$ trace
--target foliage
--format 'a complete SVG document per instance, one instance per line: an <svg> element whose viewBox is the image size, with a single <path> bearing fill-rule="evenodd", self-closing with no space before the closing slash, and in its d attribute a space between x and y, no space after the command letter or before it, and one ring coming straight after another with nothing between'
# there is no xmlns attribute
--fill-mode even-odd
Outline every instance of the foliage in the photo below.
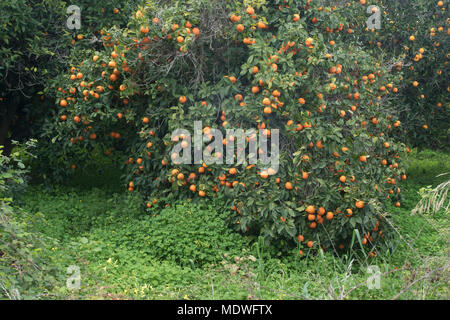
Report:
<svg viewBox="0 0 450 320"><path fill-rule="evenodd" d="M13 152L10 157L0 154L0 297L12 299L34 299L48 296L50 291L54 288L61 274L56 265L61 256L55 255L46 256L56 244L55 240L46 236L35 230L35 225L43 223L43 215L39 213L29 214L14 205L11 196L24 191L26 186L25 175L28 171L24 164L24 160L32 155L27 150L35 144L32 140Z"/></svg>
<svg viewBox="0 0 450 320"><path fill-rule="evenodd" d="M47 223L40 228L40 219L34 224L48 236L59 238L62 230L66 230L69 235L52 254L68 249L68 243L75 242L73 259L57 264L65 268L70 264L78 264L81 269L81 289L77 291L54 291L55 296L74 299L284 299L391 299L398 296L398 299L448 299L448 215L443 210L431 216L418 214L411 217L410 211L420 199L417 191L427 183L437 181L434 174L423 183L422 169L430 169L430 162L427 157L445 158L446 154L427 151L411 156L415 168L407 173L410 178L400 186L405 192L404 206L388 208L394 213L391 220L398 232L394 250L381 252L373 259L358 254L359 248L348 248L340 257L327 252L310 255L309 259L301 259L296 249L281 255L272 247L258 241L244 251L233 253L212 265L192 267L190 263L184 267L172 261L183 260L183 256L172 257L170 261L158 259L148 253L144 237L154 216L144 216L139 207L140 199L130 200L127 195L112 195L105 189L86 189L83 184L76 189L61 186L50 191L43 187L33 187L24 197L21 202L27 211L44 212ZM381 273L380 289L369 289L366 282L372 274L367 270L368 266L378 266ZM77 203L83 203L76 220L81 226L95 220L88 228L76 228L64 221L74 214L72 208ZM198 204L184 203L185 210L197 210ZM166 212L176 212L176 208L172 205Z"/></svg>
<svg viewBox="0 0 450 320"><path fill-rule="evenodd" d="M5 145L5 153L9 155L11 139L23 141L31 137L38 137L42 131L45 119L49 118L54 111L53 104L54 100L48 86L54 77L68 69L74 63L79 62L80 58L99 46L96 39L101 36L99 32L101 28L108 28L114 25L125 27L133 7L142 1L130 1L125 4L118 0L108 1L93 1L84 0L76 1L81 10L81 29L69 29L66 23L70 16L67 10L70 4L60 0L29 1L21 0L2 1L0 5L0 67L0 145ZM46 151L45 144L39 150Z"/></svg>
<svg viewBox="0 0 450 320"><path fill-rule="evenodd" d="M35 140L31 140L19 146L17 142L12 142L17 147L11 155L7 156L3 154L3 147L0 145L0 201L4 200L11 201L10 199L3 199L7 197L10 198L24 191L27 185L27 179L26 175L29 171L26 167L27 162L29 163L33 155L29 150L35 148Z"/></svg>
<svg viewBox="0 0 450 320"><path fill-rule="evenodd" d="M289 6L262 2L253 8L236 2L198 1L181 1L176 5L151 1L135 13L126 29L111 28L103 43L105 48L55 81L55 86L60 88L57 102L60 106L58 115L49 122L46 134L60 149L67 165L81 165L97 144L108 154L118 149L130 154L126 162L128 190L138 190L148 197L147 207L166 205L161 199L182 199L212 197L219 192L227 195L237 229L250 234L261 234L268 240L279 239L294 243L301 234L308 244L333 250L350 244L356 228L370 250L377 241L383 243L389 227L383 227L386 197L400 206L399 189L394 186L404 175L405 169L402 163L406 148L393 138L401 128L392 98L399 80L382 62L348 41L358 39L352 31L351 7L321 7L308 1L298 1ZM192 133L194 120L203 120L203 151L212 140L209 129L261 129L269 139L272 129L280 129L280 171L274 175L268 169L243 163L235 167L220 164L176 165L171 149L180 141L180 136L170 137L176 128L188 129ZM219 162L223 158L224 150L210 150Z"/></svg>
<svg viewBox="0 0 450 320"><path fill-rule="evenodd" d="M223 254L234 255L239 255L244 248L248 247L248 242L238 234L230 231L225 221L227 216L226 212L219 213L213 206L199 205L194 205L186 203L176 203L171 206L162 210L155 217L151 219L147 229L146 237L149 239L149 248L151 255L160 260L164 260L173 261L180 265L203 265L209 263L217 263L223 258Z"/></svg>
<svg viewBox="0 0 450 320"><path fill-rule="evenodd" d="M450 57L448 53L448 38L450 34L448 13L448 1L430 1L426 0L408 1L397 1L375 0L377 1L367 1L364 11L369 5L375 5L380 8L382 25L380 30L370 30L366 28L364 43L373 49L374 54L385 57L389 63L389 67L402 76L402 81L398 88L399 92L397 106L406 136L399 136L416 146L423 147L448 147L448 132L449 105L448 94L450 90L446 76L449 70L448 63Z"/></svg>
<svg viewBox="0 0 450 320"><path fill-rule="evenodd" d="M37 299L48 298L54 288L63 279L59 265L60 257L54 253L47 255L57 243L51 238L45 236L33 229L33 224L42 223L43 215L39 214L32 215L12 206L8 203L3 201L0 206L0 297L12 299Z"/></svg>

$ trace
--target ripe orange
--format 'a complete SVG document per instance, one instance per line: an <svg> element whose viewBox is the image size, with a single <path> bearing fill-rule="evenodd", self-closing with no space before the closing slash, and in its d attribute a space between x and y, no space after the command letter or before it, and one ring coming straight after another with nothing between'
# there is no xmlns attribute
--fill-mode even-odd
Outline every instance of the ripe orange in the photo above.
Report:
<svg viewBox="0 0 450 320"><path fill-rule="evenodd" d="M254 15L255 12L253 8L251 7L247 7L246 12L246 13L250 15Z"/></svg>
<svg viewBox="0 0 450 320"><path fill-rule="evenodd" d="M307 172L303 171L302 172L302 179L306 180L307 178L308 180L308 176L309 176Z"/></svg>
<svg viewBox="0 0 450 320"><path fill-rule="evenodd" d="M264 109L264 113L267 114L271 114L272 112L272 111L271 107L265 107Z"/></svg>
<svg viewBox="0 0 450 320"><path fill-rule="evenodd" d="M356 201L355 206L360 209L362 209L364 206L365 205L363 201L359 200L360 201Z"/></svg>
<svg viewBox="0 0 450 320"><path fill-rule="evenodd" d="M267 171L263 171L260 173L260 177L264 179L267 179L268 177L269 176Z"/></svg>
<svg viewBox="0 0 450 320"><path fill-rule="evenodd" d="M184 96L180 96L179 98L179 102L183 104L187 101L187 98Z"/></svg>
<svg viewBox="0 0 450 320"><path fill-rule="evenodd" d="M311 205L309 205L306 209L305 211L310 214L314 214L315 212L315 207Z"/></svg>
<svg viewBox="0 0 450 320"><path fill-rule="evenodd" d="M290 182L286 182L285 184L285 188L288 190L292 190L293 188L292 183Z"/></svg>
<svg viewBox="0 0 450 320"><path fill-rule="evenodd" d="M230 18L231 21L233 22L237 22L242 18L239 16L237 16L233 14Z"/></svg>

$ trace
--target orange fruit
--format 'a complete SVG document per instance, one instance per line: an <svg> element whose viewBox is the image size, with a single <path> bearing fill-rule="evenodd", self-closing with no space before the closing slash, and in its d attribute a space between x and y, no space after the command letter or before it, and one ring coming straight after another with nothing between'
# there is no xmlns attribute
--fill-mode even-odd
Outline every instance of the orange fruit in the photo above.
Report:
<svg viewBox="0 0 450 320"><path fill-rule="evenodd" d="M364 202L359 200L360 201L356 201L355 206L360 209L364 207L365 203L364 205Z"/></svg>
<svg viewBox="0 0 450 320"><path fill-rule="evenodd" d="M308 177L309 176L307 172L303 171L302 172L302 179L306 180Z"/></svg>
<svg viewBox="0 0 450 320"><path fill-rule="evenodd" d="M268 177L269 176L267 171L263 171L260 173L260 177L264 179L267 179Z"/></svg>
<svg viewBox="0 0 450 320"><path fill-rule="evenodd" d="M306 212L310 214L316 213L315 212L315 207L311 205L310 205L306 208Z"/></svg>

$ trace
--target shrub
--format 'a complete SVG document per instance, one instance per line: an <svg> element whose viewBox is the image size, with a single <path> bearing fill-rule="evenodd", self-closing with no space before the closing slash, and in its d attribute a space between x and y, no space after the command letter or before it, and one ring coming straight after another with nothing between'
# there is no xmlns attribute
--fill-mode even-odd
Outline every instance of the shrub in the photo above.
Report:
<svg viewBox="0 0 450 320"><path fill-rule="evenodd" d="M212 206L176 203L174 205L164 209L151 220L148 230L150 252L159 259L175 261L183 265L203 265L209 263L216 263L222 261L224 252L230 255L239 255L243 249L248 248L248 241L240 235L231 231L228 227L226 221L227 213L220 213Z"/></svg>
<svg viewBox="0 0 450 320"><path fill-rule="evenodd" d="M27 148L33 145L33 140L18 150L14 150L9 158L3 155L0 148L0 298L19 299L32 299L47 297L56 284L61 274L56 262L61 258L58 254L47 256L51 249L57 242L53 239L45 236L34 228L34 224L43 222L42 214L30 214L14 206L11 196L25 189L25 175L28 171L23 162L30 155Z"/></svg>

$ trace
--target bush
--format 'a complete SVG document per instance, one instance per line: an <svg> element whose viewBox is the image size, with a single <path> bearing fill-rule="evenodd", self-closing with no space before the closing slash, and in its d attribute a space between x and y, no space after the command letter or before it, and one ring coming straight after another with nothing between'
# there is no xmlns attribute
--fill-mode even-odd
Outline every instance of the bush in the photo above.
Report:
<svg viewBox="0 0 450 320"><path fill-rule="evenodd" d="M143 256L155 258L161 261L165 260L175 262L181 266L192 267L199 267L204 265L221 261L224 253L235 254L240 254L241 250L249 246L248 241L240 235L232 231L227 227L226 218L226 213L218 213L213 207L202 204L193 204L177 202L159 212L160 213L132 219L125 215L113 224L97 229L94 233L89 235L92 241L100 241L108 245L101 250L105 259L111 258L118 259L123 263L129 263L138 259L131 254L125 258L123 254L119 256L118 252L138 252Z"/></svg>
<svg viewBox="0 0 450 320"><path fill-rule="evenodd" d="M150 224L148 229L149 247L152 254L159 259L173 261L183 265L201 265L220 262L224 258L222 254L236 255L240 255L242 250L249 247L248 241L240 235L231 231L226 224L227 213L220 213L211 206L180 203L175 203L174 205L164 209L160 213L150 220Z"/></svg>
<svg viewBox="0 0 450 320"><path fill-rule="evenodd" d="M25 189L25 176L28 171L24 164L25 159L32 156L27 149L35 143L32 141L13 151L10 157L3 156L0 148L0 298L19 299L33 299L47 297L60 279L61 273L57 265L61 257L57 254L50 254L51 248L57 244L55 240L45 236L36 229L34 225L45 223L42 214L30 214L14 206L12 196Z"/></svg>
<svg viewBox="0 0 450 320"><path fill-rule="evenodd" d="M3 146L0 146L0 201L8 200L9 203L13 199L3 199L7 197L11 198L23 192L27 186L27 174L29 171L26 165L34 157L29 150L35 147L35 140L31 140L19 146L17 142L13 142L13 144L16 148L11 155L7 156L3 154Z"/></svg>
<svg viewBox="0 0 450 320"><path fill-rule="evenodd" d="M33 228L33 224L38 223L43 223L43 218L42 214L29 214L4 202L0 202L0 297L11 299L32 299L49 298L52 294L54 287L62 283L63 275L59 266L62 257L51 250L58 243L53 239L45 236Z"/></svg>

